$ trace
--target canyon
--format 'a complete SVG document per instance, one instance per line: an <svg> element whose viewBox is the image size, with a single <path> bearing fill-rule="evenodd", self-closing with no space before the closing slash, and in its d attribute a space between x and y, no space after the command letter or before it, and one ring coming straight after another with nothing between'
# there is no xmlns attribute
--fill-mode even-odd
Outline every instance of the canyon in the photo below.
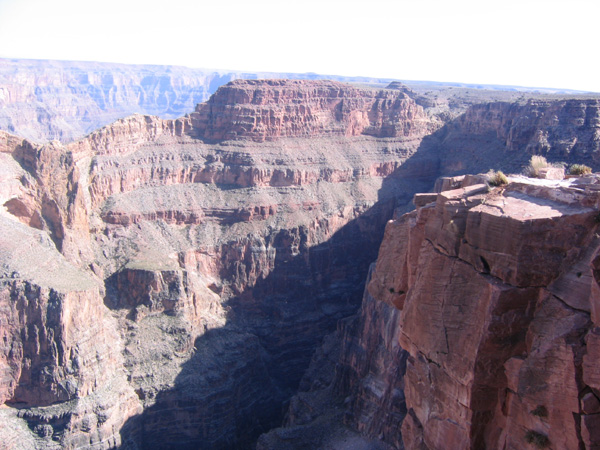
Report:
<svg viewBox="0 0 600 450"><path fill-rule="evenodd" d="M121 118L137 113L158 116L165 119L175 119L192 112L197 104L204 102L221 86L232 80L265 78L306 79L322 78L316 74L266 73L188 68L180 66L137 65L79 61L35 60L0 58L0 129L38 143L56 140L66 143L82 138L86 135ZM331 76L327 78L339 81L387 84L392 80L361 77Z"/></svg>
<svg viewBox="0 0 600 450"><path fill-rule="evenodd" d="M284 426L260 437L258 449L309 448L331 448L327 437L318 433L322 418L334 413L326 408L338 408L345 424L377 440L380 448L440 449L447 448L559 448L563 449L597 448L600 444L596 349L598 297L597 261L600 248L597 231L600 184L597 176L545 183L520 176L509 178L509 184L491 189L483 177L450 177L437 185L441 192L415 195L416 210L388 222L376 264L371 269L360 312L339 325L333 344L326 342L313 359L288 412Z"/></svg>
<svg viewBox="0 0 600 450"><path fill-rule="evenodd" d="M535 439L558 448L594 448L600 407L597 362L596 233L598 201L595 177L553 185L512 178L509 186L488 190L483 177L445 178L430 195L437 178L497 169L518 173L535 153L552 160L600 166L600 99L594 96L551 96L495 93L462 94L416 91L398 82L379 88L328 80L235 79L180 117L168 119L140 114L123 117L76 141L40 143L0 130L0 261L0 434L3 448L262 448L444 448L450 441L455 448L523 448Z"/></svg>

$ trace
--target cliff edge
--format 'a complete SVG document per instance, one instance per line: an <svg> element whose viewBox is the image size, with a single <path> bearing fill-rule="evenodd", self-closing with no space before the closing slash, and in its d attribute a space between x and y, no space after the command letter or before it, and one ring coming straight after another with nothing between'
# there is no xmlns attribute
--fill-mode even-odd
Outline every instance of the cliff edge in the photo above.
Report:
<svg viewBox="0 0 600 450"><path fill-rule="evenodd" d="M597 177L542 183L522 178L511 179L510 184L490 189L481 183L418 198L416 211L388 223L375 270L368 288L372 296L401 310L398 326L400 345L409 352L404 383L408 413L402 425L402 436L406 448L527 448L532 445L542 448L597 448L600 443L600 388L597 359L600 349L600 291L598 271L600 248L598 209L600 205L600 185Z"/></svg>

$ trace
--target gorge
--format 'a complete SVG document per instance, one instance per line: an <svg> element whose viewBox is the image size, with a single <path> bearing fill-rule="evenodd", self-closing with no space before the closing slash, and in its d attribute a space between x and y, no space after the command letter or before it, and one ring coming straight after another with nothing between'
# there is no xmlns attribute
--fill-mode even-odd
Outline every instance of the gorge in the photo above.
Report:
<svg viewBox="0 0 600 450"><path fill-rule="evenodd" d="M597 185L594 176L560 186L513 178L507 187L488 190L482 177L448 178L430 195L437 178L497 169L519 173L534 153L552 160L600 166L600 99L596 96L558 96L508 94L508 101L498 101L494 92L459 101L447 92L418 92L398 82L383 88L321 80L237 80L227 83L187 115L169 120L140 114L124 117L74 142L38 143L0 131L1 260L0 301L0 433L4 448L348 448L442 448L451 441L456 448L521 448L545 437L555 448L595 448L600 410L597 354Z"/></svg>

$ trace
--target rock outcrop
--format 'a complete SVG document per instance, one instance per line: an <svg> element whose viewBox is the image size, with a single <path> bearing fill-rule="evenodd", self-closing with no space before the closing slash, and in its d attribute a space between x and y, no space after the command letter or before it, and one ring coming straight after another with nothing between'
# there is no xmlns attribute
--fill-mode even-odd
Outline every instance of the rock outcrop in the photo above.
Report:
<svg viewBox="0 0 600 450"><path fill-rule="evenodd" d="M343 83L331 81L316 82L281 80L238 80L225 86L206 103L200 104L191 118L195 129L200 137L210 140L237 139L250 139L257 142L285 137L348 136L370 135L380 137L400 137L419 140L434 128L421 107L405 93L392 89L380 90L351 88Z"/></svg>
<svg viewBox="0 0 600 450"><path fill-rule="evenodd" d="M433 449L451 441L459 447L504 442L518 448L528 439L545 439L568 447L574 442L594 443L598 376L594 361L596 328L594 227L597 206L593 187L552 189L520 182L488 194L474 185L476 177L444 184L459 189L417 197L418 211L401 219L415 193L429 190L439 172L457 170L453 164L472 150L468 139L491 135L477 113L468 127L464 117L445 125L431 105L400 86L372 90L329 81L238 81L228 84L188 116L173 120L134 114L70 144L37 144L0 131L0 250L0 400L0 435L7 448L250 448L261 434L280 424L287 404L294 394L284 427L260 439L259 446L287 445L315 425L322 431L297 442L309 445L368 445L386 449L423 443ZM357 314L369 265L375 259L387 221L392 218L362 310ZM518 152L500 138L485 150L501 162ZM551 400L561 394L567 408L556 412ZM571 419L562 436L548 428ZM445 153L460 134L465 147ZM337 328L337 338L327 338L304 375L321 341ZM566 127L564 132L585 136L584 129ZM549 388L559 377L564 385L560 392ZM343 422L328 439L327 427Z"/></svg>
<svg viewBox="0 0 600 450"><path fill-rule="evenodd" d="M595 448L598 444L597 429L594 425L600 411L595 405L599 394L591 367L598 324L596 318L598 281L593 273L600 243L597 237L598 185L548 186L514 180L507 186L488 190L484 184L440 192L435 201L389 223L369 290L374 297L401 310L399 343L409 354L404 382L408 415L401 426L405 448L526 448L532 444L542 448Z"/></svg>
<svg viewBox="0 0 600 450"><path fill-rule="evenodd" d="M416 150L422 137L440 124L429 119L421 107L401 91L357 89L337 82L234 82L205 104L220 121L207 128L199 120L200 112L174 121L139 115L122 119L73 144L36 144L2 132L1 136L3 221L7 224L6 248L15 248L6 255L2 323L8 323L2 354L2 397L11 430L23 429L23 441L43 449L58 444L68 448L82 448L84 439L100 448L226 448L251 446L259 434L280 423L284 404L294 392L322 337L334 330L338 320L354 313L359 303L367 267L375 257L385 224L397 207L405 207L415 191L427 187L435 175L435 166L422 165L420 175L405 179L396 173ZM296 128L268 128L264 134L229 133L241 116L258 123L270 116L301 124ZM52 258L34 273L19 251L21 240L12 230L27 230L33 254L51 252ZM259 107L240 105L237 97L226 100L231 92L264 99ZM58 291L53 285L62 279L75 281ZM355 116L361 118L360 127L352 125Z"/></svg>
<svg viewBox="0 0 600 450"><path fill-rule="evenodd" d="M295 397L291 401L284 427L270 431L259 439L260 450L291 448L336 448L323 434L324 423L335 437L360 430L362 443L375 438L378 446L413 449L475 448L594 448L598 447L597 421L600 413L595 365L598 303L596 270L600 241L597 235L600 180L596 177L560 182L513 178L508 186L491 189L481 182L482 177L467 176L440 180L438 194L420 194L414 198L417 210L389 222L359 314L343 321L315 355Z"/></svg>

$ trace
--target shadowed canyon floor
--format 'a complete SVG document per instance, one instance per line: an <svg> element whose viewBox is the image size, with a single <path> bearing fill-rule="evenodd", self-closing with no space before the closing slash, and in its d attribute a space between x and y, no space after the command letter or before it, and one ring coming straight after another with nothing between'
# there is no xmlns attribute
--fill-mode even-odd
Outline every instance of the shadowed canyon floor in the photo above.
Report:
<svg viewBox="0 0 600 450"><path fill-rule="evenodd" d="M260 437L258 449L329 448L319 422L339 408L346 424L396 448L563 448L595 448L600 444L597 425L600 409L594 359L597 332L598 282L595 269L600 248L597 232L600 180L595 176L569 182L536 183L526 178L515 178L506 186L491 189L476 177L458 178L448 185L453 189L421 197L417 210L389 223L359 314L345 322L316 355L300 386L300 393L292 399L284 427ZM331 430L340 429L339 419L328 425Z"/></svg>
<svg viewBox="0 0 600 450"><path fill-rule="evenodd" d="M520 187L480 194L471 188L437 194L435 206L422 206L404 219L414 193L429 191L438 175L495 169L519 170L533 153L545 153L549 159L584 162L597 168L600 145L599 100L552 98L478 105L449 114L448 100L436 102L397 84L387 89L370 89L332 81L238 80L228 84L186 117L170 120L140 115L129 116L70 144L37 144L0 131L0 229L0 401L0 434L5 448L252 448L258 440L258 448L402 448L404 436L409 448L436 448L451 435L460 448L501 441L520 446L528 429L558 443L594 442L595 366L585 354L582 342L594 343L589 294L594 280L586 275L577 287L575 327L545 337L536 335L541 318L561 311L539 307L547 291L559 299L573 276L588 274L596 208L594 185L576 188ZM534 352L575 333L562 354L576 347L570 412L579 418L563 441L539 424L505 412L503 404L524 411L533 400L517 388L520 370L538 370ZM475 298L490 291L478 310L455 298ZM553 424L565 418L552 412L552 403L539 394ZM378 260L358 315L369 266ZM498 322L519 333L494 335ZM441 306L426 300L420 307L418 292L429 299L448 298ZM472 312L464 327L456 310ZM499 339L508 344L486 360ZM450 353L448 345L465 347L465 355ZM429 376L441 380L430 387L421 381ZM454 279L473 279L473 287L465 287ZM533 217L518 216L535 204ZM506 228L515 241L501 241ZM496 375L504 367L513 377ZM543 223L542 232L527 225ZM523 242L535 241L535 252Z"/></svg>

